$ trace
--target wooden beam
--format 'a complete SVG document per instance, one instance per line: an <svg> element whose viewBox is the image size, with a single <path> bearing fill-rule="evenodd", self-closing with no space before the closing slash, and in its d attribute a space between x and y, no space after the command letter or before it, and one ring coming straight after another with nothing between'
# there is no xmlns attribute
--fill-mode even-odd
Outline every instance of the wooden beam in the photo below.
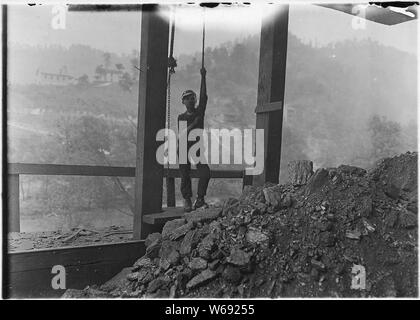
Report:
<svg viewBox="0 0 420 320"><path fill-rule="evenodd" d="M51 272L54 265L61 265L65 268L66 276L66 288L78 289L82 289L89 285L97 284L101 285L119 272L122 268L131 266L140 257L145 253L145 248L144 241L131 241L129 242L86 246L80 247L69 247L50 249L42 249L27 251L7 253L4 268L7 272L3 284L3 289L7 298L30 298L59 297L63 294L65 290L58 289L56 290L52 288L51 281L54 276Z"/></svg>
<svg viewBox="0 0 420 320"><path fill-rule="evenodd" d="M86 176L107 176L130 177L135 177L135 167L122 167L100 166L76 165L66 165L44 164L11 163L10 162L8 170L9 174L43 175L63 175Z"/></svg>
<svg viewBox="0 0 420 320"><path fill-rule="evenodd" d="M167 177L166 180L166 193L167 199L166 204L167 202L167 207L175 207L176 205L175 186L175 178L169 177Z"/></svg>
<svg viewBox="0 0 420 320"><path fill-rule="evenodd" d="M223 178L242 179L244 174L244 170L231 170L222 169L218 170L211 170L210 174L212 179L217 178ZM170 169L164 168L164 177L180 178L181 176L179 169L171 168ZM192 169L190 173L190 177L193 178L199 178L198 170L196 169Z"/></svg>
<svg viewBox="0 0 420 320"><path fill-rule="evenodd" d="M253 184L253 180L252 175L246 175L245 170L243 173L242 185L242 189L246 186L251 185Z"/></svg>
<svg viewBox="0 0 420 320"><path fill-rule="evenodd" d="M153 214L145 215L143 217L144 222L148 224L149 225L162 225L171 220L183 217L185 213L184 208L182 207L171 207L169 208L163 208L162 212Z"/></svg>
<svg viewBox="0 0 420 320"><path fill-rule="evenodd" d="M264 169L262 174L253 177L253 185L262 185L266 182L278 183L280 166L282 132L283 108L277 108L284 99L287 49L289 5L278 6L280 10L272 15L265 18L262 23L261 31L260 50L259 73L258 93L257 102L257 106L275 106L275 108L267 108L266 112L259 109L256 118L256 129L264 129Z"/></svg>
<svg viewBox="0 0 420 320"><path fill-rule="evenodd" d="M262 105L257 106L255 110L255 113L262 113L274 111L281 110L283 107L283 102L281 101L277 101L279 102L273 102Z"/></svg>
<svg viewBox="0 0 420 320"><path fill-rule="evenodd" d="M169 28L169 23L159 14L157 5L143 5L142 10L141 33L140 66L139 94L138 115L137 140L136 163L135 192L135 209L133 229L133 235L135 239L142 239L148 235L147 225L143 221L142 217L146 214L161 212L162 204L163 172L163 166L156 161L156 151L160 143L156 141L156 133L165 127L167 71Z"/></svg>
<svg viewBox="0 0 420 320"><path fill-rule="evenodd" d="M8 175L9 180L8 187L8 227L7 232L20 232L20 194L19 175L15 174L10 174L12 175Z"/></svg>
<svg viewBox="0 0 420 320"><path fill-rule="evenodd" d="M135 177L135 167L125 167L103 166L75 165L36 164L28 163L8 163L8 174L29 175L63 175L86 176L107 176L130 177ZM243 170L236 169L232 170L222 169L211 169L211 178L230 178L241 179L243 176ZM180 172L178 168L164 168L164 177L177 178L181 177ZM190 174L192 178L199 178L197 169L192 169Z"/></svg>
<svg viewBox="0 0 420 320"><path fill-rule="evenodd" d="M4 4L1 7L2 40L2 112L2 149L3 159L7 159L8 149L8 134L6 129L7 119L8 97L8 6ZM8 164L3 161L2 190L2 198L4 214L2 216L2 232L3 236L2 247L3 256L2 263L2 280L3 284L2 289L2 297L7 297L7 291L4 285L6 285L8 279L9 271L5 263L5 252L7 252L8 248L7 234L9 230L9 213L10 207L8 201L11 192L8 189L8 177L7 172L8 168Z"/></svg>

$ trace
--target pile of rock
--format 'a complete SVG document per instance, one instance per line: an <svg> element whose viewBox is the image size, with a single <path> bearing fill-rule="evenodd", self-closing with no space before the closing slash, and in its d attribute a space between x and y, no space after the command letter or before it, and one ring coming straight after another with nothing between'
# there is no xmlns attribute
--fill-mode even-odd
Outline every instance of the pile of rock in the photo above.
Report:
<svg viewBox="0 0 420 320"><path fill-rule="evenodd" d="M360 168L343 165L337 168L319 169L313 174L311 162L295 163L290 166L292 179L285 185L268 184L261 187L246 187L239 199L228 198L222 206L199 210L187 214L182 218L166 223L161 233L150 234L146 240L146 254L137 261L131 269L125 269L123 279L106 284L98 290L111 296L144 297L318 297L417 296L417 153L410 153L385 161L369 173ZM354 281L362 269L363 282Z"/></svg>

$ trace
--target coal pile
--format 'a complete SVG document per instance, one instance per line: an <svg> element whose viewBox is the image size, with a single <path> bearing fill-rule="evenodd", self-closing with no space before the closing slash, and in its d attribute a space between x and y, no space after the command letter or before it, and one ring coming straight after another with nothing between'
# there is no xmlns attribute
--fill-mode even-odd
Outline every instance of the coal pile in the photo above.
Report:
<svg viewBox="0 0 420 320"><path fill-rule="evenodd" d="M150 234L146 241L146 253L130 268L126 268L115 278L100 287L87 288L78 296L89 297L137 297L158 298L229 297L234 298L275 297L409 297L418 295L417 234L417 153L407 153L397 157L385 159L370 171L351 166L342 165L337 168L322 168L313 173L311 162L292 163L290 167L290 182L283 185L267 184L261 187L246 187L239 199L228 198L222 206L194 211L181 218L166 223L161 233Z"/></svg>

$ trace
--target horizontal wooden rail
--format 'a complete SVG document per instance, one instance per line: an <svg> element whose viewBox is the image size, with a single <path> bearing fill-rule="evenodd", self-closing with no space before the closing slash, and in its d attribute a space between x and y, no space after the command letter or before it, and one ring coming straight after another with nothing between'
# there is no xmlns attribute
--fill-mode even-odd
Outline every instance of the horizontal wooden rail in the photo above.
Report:
<svg viewBox="0 0 420 320"><path fill-rule="evenodd" d="M131 177L135 177L135 167L98 166L82 165L68 165L46 164L14 163L8 163L9 199L9 221L8 232L20 232L19 184L19 175L70 175L74 176ZM164 177L166 178L167 198L166 202L168 207L175 207L176 203L175 192L175 178L181 178L179 169L175 167L171 168L164 168ZM245 171L241 169L237 170L211 169L211 178L242 179L243 186L252 184L252 176L245 175ZM191 178L198 178L198 169L192 169L190 173Z"/></svg>
<svg viewBox="0 0 420 320"><path fill-rule="evenodd" d="M242 170L235 170L211 169L211 178L233 178L242 179L244 176L244 171ZM164 171L164 177L176 178L180 178L181 176L179 169L173 168L168 168L170 169L165 168ZM190 177L193 178L198 178L198 170L194 169L192 169L190 173Z"/></svg>
<svg viewBox="0 0 420 320"><path fill-rule="evenodd" d="M108 176L131 177L135 177L135 167L124 167L102 166L76 165L67 165L45 164L14 163L9 163L9 174L39 175L65 175L88 176Z"/></svg>
<svg viewBox="0 0 420 320"><path fill-rule="evenodd" d="M14 163L9 163L9 175L15 174L22 175L64 175L87 176L107 176L130 177L135 177L135 167L96 166L84 165L68 165L46 164ZM244 170L239 170L211 169L211 178L233 178L242 179L244 176ZM180 178L180 171L176 168L164 168L164 177L175 178ZM196 169L192 169L190 174L192 178L198 178L198 172Z"/></svg>

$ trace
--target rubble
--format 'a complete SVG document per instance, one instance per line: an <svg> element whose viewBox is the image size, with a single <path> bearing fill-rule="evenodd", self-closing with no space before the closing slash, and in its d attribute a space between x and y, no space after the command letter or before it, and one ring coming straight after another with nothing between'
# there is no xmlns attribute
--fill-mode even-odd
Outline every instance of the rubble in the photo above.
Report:
<svg viewBox="0 0 420 320"><path fill-rule="evenodd" d="M418 219L416 215L413 213L407 211L401 213L399 218L401 226L405 228L413 228L418 225L417 224Z"/></svg>
<svg viewBox="0 0 420 320"><path fill-rule="evenodd" d="M308 160L299 160L295 161L292 161L288 163L289 182L294 185L303 185L307 183L310 177L314 174L313 169L313 162Z"/></svg>
<svg viewBox="0 0 420 320"><path fill-rule="evenodd" d="M200 210L190 212L185 214L185 218L188 222L192 222L199 223L211 221L219 217L222 211L221 208L217 208L209 207L211 208L203 209L198 209Z"/></svg>
<svg viewBox="0 0 420 320"><path fill-rule="evenodd" d="M179 228L185 225L185 219L183 218L179 219L175 219L167 222L164 226L162 230L162 238L168 238L170 234L178 228Z"/></svg>
<svg viewBox="0 0 420 320"><path fill-rule="evenodd" d="M207 268L207 261L203 259L198 257L199 258L194 258L190 261L189 266L192 270L202 270Z"/></svg>
<svg viewBox="0 0 420 320"><path fill-rule="evenodd" d="M239 199L228 198L222 206L197 210L165 224L161 236L152 233L146 240L146 252L120 280L119 285L102 286L98 295L129 297L299 297L414 297L418 295L417 222L417 153L407 153L397 157L385 159L370 171L355 167L344 165L334 168L320 168L311 176L309 163L293 164L303 172L290 179L295 182L282 185L267 184L261 187L251 186L245 187ZM354 266L364 267L366 278L363 286L355 284L353 270ZM81 294L90 297L95 293L92 289ZM390 190L395 188L399 190L390 197Z"/></svg>
<svg viewBox="0 0 420 320"><path fill-rule="evenodd" d="M217 275L215 272L209 269L207 269L201 272L201 273L190 280L187 284L187 289L191 289L203 284L212 279L216 277Z"/></svg>

